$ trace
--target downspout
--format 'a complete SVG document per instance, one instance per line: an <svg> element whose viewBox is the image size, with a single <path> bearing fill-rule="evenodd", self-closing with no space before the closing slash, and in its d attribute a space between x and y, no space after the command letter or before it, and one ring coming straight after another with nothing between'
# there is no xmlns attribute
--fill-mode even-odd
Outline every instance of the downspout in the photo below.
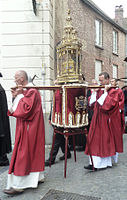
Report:
<svg viewBox="0 0 127 200"><path fill-rule="evenodd" d="M125 47L125 59L127 56L127 34L126 34ZM125 77L127 77L127 62L125 62Z"/></svg>

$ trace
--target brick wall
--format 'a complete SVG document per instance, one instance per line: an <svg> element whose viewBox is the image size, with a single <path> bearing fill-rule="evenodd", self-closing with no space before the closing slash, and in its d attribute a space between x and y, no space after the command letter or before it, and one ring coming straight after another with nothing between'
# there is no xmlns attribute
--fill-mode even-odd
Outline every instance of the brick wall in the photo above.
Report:
<svg viewBox="0 0 127 200"><path fill-rule="evenodd" d="M78 36L82 42L83 44L82 68L83 75L84 73L86 78L86 79L90 84L91 80L95 77L95 61L96 59L102 61L103 65L102 66L102 71L107 71L110 75L112 78L112 66L113 64L118 65L118 77L124 77L125 75L125 62L123 61L125 57L125 34L118 29L95 12L83 2L80 0L72 0L70 1L68 0L68 8L71 10L72 23L74 27L78 32ZM97 18L103 21L103 50L99 48L95 47L95 19ZM119 51L118 56L113 54L112 51L112 32L114 28L117 32L118 30ZM57 34L56 37L56 42L62 38L61 32L57 31L58 30L62 30L64 25L63 23L58 23L56 29ZM67 0L63 1L61 0L61 6L59 3L59 10L60 12L62 8L62 2L66 2L67 5ZM64 18L67 14L67 10L62 10L64 12L63 17ZM58 13L56 17L58 18L63 16ZM120 85L122 86L121 82Z"/></svg>

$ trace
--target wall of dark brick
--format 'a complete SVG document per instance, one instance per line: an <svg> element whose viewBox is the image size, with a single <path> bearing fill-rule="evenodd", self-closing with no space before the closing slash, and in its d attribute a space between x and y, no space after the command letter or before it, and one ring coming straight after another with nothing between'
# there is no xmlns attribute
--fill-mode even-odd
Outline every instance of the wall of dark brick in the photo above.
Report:
<svg viewBox="0 0 127 200"><path fill-rule="evenodd" d="M81 0L65 0L68 4L68 8L70 9L71 13L72 20L72 24L77 31L78 32L78 36L82 42L83 44L82 68L82 71L85 76L89 84L94 77L95 77L95 73L94 69L95 65L95 60L97 59L103 62L102 71L107 71L110 75L112 78L112 66L113 64L118 65L118 78L126 76L125 75L125 62L123 61L125 57L125 33L124 33L108 22L95 12L89 7ZM103 21L103 50L95 46L95 19L97 18ZM112 51L112 32L114 28L117 32L118 30L119 40L119 51L118 56L113 54ZM58 23L57 26L58 28L63 30L63 24ZM57 36L58 38L62 37L59 30L59 32L57 32ZM120 87L124 84L120 83ZM63 16L65 17L65 10Z"/></svg>

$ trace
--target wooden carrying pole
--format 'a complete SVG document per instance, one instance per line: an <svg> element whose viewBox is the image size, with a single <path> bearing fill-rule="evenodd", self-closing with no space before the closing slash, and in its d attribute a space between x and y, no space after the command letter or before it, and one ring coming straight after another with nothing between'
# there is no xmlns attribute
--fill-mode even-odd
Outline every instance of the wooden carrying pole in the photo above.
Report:
<svg viewBox="0 0 127 200"><path fill-rule="evenodd" d="M61 90L62 89L61 85L57 85L55 86L23 86L23 88L30 89L31 88L39 90ZM94 89L105 88L105 86L93 85L89 85L84 87L87 87L89 89ZM10 88L13 90L18 88L18 86L16 86L14 87ZM110 88L117 88L114 86L110 86Z"/></svg>
<svg viewBox="0 0 127 200"><path fill-rule="evenodd" d="M89 90L90 89L94 89L105 88L106 85L88 85ZM116 88L116 86L109 86L109 88ZM108 86L108 85L107 84L107 86Z"/></svg>
<svg viewBox="0 0 127 200"><path fill-rule="evenodd" d="M26 87L22 87L28 89L32 88L40 90L61 90L61 86L24 86Z"/></svg>
<svg viewBox="0 0 127 200"><path fill-rule="evenodd" d="M23 88L27 89L34 88L32 89L43 90L61 90L61 86L23 86ZM16 87L11 87L12 90L14 90L18 88L18 86L14 86Z"/></svg>

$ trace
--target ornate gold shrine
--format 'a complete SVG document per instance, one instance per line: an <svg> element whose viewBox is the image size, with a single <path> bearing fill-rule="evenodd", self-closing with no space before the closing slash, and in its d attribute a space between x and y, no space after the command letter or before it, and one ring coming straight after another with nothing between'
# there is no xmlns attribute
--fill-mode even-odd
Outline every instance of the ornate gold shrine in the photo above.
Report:
<svg viewBox="0 0 127 200"><path fill-rule="evenodd" d="M72 20L70 16L70 11L68 11L68 15L66 19L66 24L64 28L64 34L62 40L58 46L57 47L57 82L60 87L61 85L61 90L56 90L54 93L52 111L52 116L51 121L53 125L57 127L68 128L77 128L84 127L88 125L88 116L86 108L87 103L86 100L86 90L88 85L87 84L83 79L82 81L81 65L82 51L82 45L77 37L77 33L76 31L71 24Z"/></svg>
<svg viewBox="0 0 127 200"><path fill-rule="evenodd" d="M56 134L62 134L65 138L65 160L64 177L66 178L67 157L68 153L67 154L68 148L68 137L72 135L73 141L73 145L75 161L76 161L75 140L75 135L85 135L87 131L85 127L88 125L88 115L86 107L87 105L86 95L87 89L87 83L82 79L81 66L81 61L82 55L81 57L82 48L81 50L82 45L79 41L77 37L77 33L71 24L72 20L70 16L70 10L68 16L66 20L67 23L64 29L64 34L63 38L61 42L57 47L57 83L61 88L54 91L53 100L52 113L51 118L51 122L54 127L53 140L51 152L50 156L50 167L51 163L55 141Z"/></svg>
<svg viewBox="0 0 127 200"><path fill-rule="evenodd" d="M57 82L60 84L67 83L82 82L81 64L82 50L82 45L77 37L77 32L73 27L71 23L72 22L72 18L70 16L70 11L68 11L68 16L66 19L66 25L64 28L64 34L62 40L58 46L57 47Z"/></svg>

